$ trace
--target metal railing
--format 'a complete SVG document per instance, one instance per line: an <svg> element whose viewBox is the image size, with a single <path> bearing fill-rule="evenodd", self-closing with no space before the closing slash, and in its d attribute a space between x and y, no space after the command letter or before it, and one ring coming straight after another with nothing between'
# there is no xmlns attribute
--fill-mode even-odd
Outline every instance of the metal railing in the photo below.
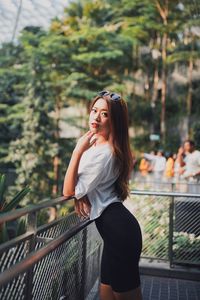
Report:
<svg viewBox="0 0 200 300"><path fill-rule="evenodd" d="M39 300L47 299L57 300L61 299L78 300L86 299L89 293L99 276L99 265L102 242L93 222L86 220L81 220L73 213L55 220L47 224L37 227L37 212L45 208L65 203L67 198L63 197L52 200L44 201L37 205L33 205L7 213L0 213L0 224L27 215L27 231L22 235L0 245L0 300L33 299ZM132 191L130 199L125 201L125 205L137 218L141 226L143 237L143 248L142 257L159 260L169 261L171 267L177 264L183 264L195 266L200 266L200 256L199 252L200 240L200 195L195 194L143 191Z"/></svg>
<svg viewBox="0 0 200 300"><path fill-rule="evenodd" d="M99 259L101 251L101 240L93 223L88 220L81 220L74 212L68 215L55 220L47 224L37 227L37 212L44 208L51 207L52 205L61 204L67 200L63 197L52 200L44 201L37 205L33 205L7 213L2 213L0 219L0 224L15 219L28 214L27 223L27 232L1 245L0 246L0 267L1 271L0 278L0 300L33 299L41 300L48 299L68 299L73 300L78 299L82 300L86 298L98 278L99 272Z"/></svg>
<svg viewBox="0 0 200 300"><path fill-rule="evenodd" d="M200 182L194 179L195 180L190 181L175 177L167 178L163 176L159 178L155 178L153 174L148 174L144 176L142 176L140 172L135 172L132 174L132 178L130 183L132 189L135 189L143 191L160 191L173 192L190 193L199 194L200 192Z"/></svg>
<svg viewBox="0 0 200 300"><path fill-rule="evenodd" d="M200 195L196 194L168 192L136 191L132 191L130 199L125 204L136 217L140 223L143 235L143 248L142 257L147 258L169 261L171 267L176 264L181 264L193 266L200 266L200 215Z"/></svg>

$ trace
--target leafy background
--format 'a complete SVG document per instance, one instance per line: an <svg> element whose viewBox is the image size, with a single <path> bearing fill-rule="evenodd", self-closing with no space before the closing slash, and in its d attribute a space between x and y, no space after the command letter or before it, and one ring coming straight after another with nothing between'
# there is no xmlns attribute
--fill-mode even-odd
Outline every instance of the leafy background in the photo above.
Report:
<svg viewBox="0 0 200 300"><path fill-rule="evenodd" d="M140 0L110 0L82 1L74 0L69 3L63 13L63 19L55 18L47 30L35 26L24 27L16 43L4 43L0 47L0 171L7 174L7 185L13 185L9 188L8 199L27 185L32 189L29 195L23 199L22 205L29 203L36 203L45 197L55 197L61 194L62 182L69 158L75 142L75 138L63 138L60 129L60 122L72 123L78 126L81 134L87 121L85 114L80 117L84 120L82 128L77 117L71 119L62 116L63 109L79 105L87 110L91 99L98 91L105 88L121 93L128 103L130 118L130 128L132 148L136 155L141 151L149 151L158 147L168 151L176 152L179 145L187 137L194 138L199 148L200 144L200 125L199 121L200 105L199 101L200 61L200 39L199 12L194 1ZM149 134L159 134L161 138L159 142L150 141Z"/></svg>

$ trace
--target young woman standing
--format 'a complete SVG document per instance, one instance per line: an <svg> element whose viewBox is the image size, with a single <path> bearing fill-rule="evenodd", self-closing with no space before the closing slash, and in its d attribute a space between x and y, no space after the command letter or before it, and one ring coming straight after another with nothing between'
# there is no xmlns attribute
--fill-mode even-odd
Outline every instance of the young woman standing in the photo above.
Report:
<svg viewBox="0 0 200 300"><path fill-rule="evenodd" d="M72 196L76 197L75 208L80 217L89 215L90 219L95 221L98 230L104 242L101 265L101 273L100 300L141 300L140 279L138 265L142 247L142 239L140 227L136 219L125 207L122 202L127 198L129 177L132 167L132 158L129 141L128 128L128 115L126 102L117 94L106 91L102 91L94 99L91 104L89 119L89 131L79 139L77 144L73 152L64 180L63 192L64 196Z"/></svg>

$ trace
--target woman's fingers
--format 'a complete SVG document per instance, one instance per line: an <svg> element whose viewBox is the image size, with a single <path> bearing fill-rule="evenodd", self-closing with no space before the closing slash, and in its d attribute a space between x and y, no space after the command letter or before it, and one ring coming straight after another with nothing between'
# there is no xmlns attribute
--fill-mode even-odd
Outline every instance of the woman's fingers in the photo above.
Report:
<svg viewBox="0 0 200 300"><path fill-rule="evenodd" d="M88 215L86 211L85 212L84 202L81 200L79 200L80 202L79 206L80 204L80 213L82 217L87 217Z"/></svg>
<svg viewBox="0 0 200 300"><path fill-rule="evenodd" d="M80 152L81 153L82 153L89 148L95 143L96 139L94 138L93 137L95 133L90 131L89 131L85 133L78 141L76 145L75 150Z"/></svg>
<svg viewBox="0 0 200 300"><path fill-rule="evenodd" d="M85 218L89 216L90 208L89 204L87 202L83 197L82 199L78 199L80 200L75 199L75 210L76 214L80 217L84 217Z"/></svg>
<svg viewBox="0 0 200 300"><path fill-rule="evenodd" d="M82 198L85 204L90 208L91 208L91 204L87 196L88 195L85 196Z"/></svg>
<svg viewBox="0 0 200 300"><path fill-rule="evenodd" d="M86 134L86 136L87 136L89 140L94 136L95 132L88 131Z"/></svg>
<svg viewBox="0 0 200 300"><path fill-rule="evenodd" d="M74 199L75 212L78 216L80 213L79 209L78 200L77 199Z"/></svg>
<svg viewBox="0 0 200 300"><path fill-rule="evenodd" d="M95 143L97 139L95 137L94 139L90 141L90 146L91 146Z"/></svg>
<svg viewBox="0 0 200 300"><path fill-rule="evenodd" d="M89 130L90 131L86 132L86 135L89 136L93 136L95 133Z"/></svg>
<svg viewBox="0 0 200 300"><path fill-rule="evenodd" d="M89 132L88 135L89 142L89 146L91 146L96 142L97 138L94 137L95 133L93 132Z"/></svg>
<svg viewBox="0 0 200 300"><path fill-rule="evenodd" d="M87 198L87 197L83 199L83 206L85 213L87 213L88 216L90 214L91 206L91 205L88 199Z"/></svg>

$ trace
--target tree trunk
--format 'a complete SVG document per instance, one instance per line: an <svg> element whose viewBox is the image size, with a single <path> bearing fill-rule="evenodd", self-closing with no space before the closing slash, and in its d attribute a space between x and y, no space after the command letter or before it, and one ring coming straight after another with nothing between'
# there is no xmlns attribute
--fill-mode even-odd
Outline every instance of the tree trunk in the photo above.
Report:
<svg viewBox="0 0 200 300"><path fill-rule="evenodd" d="M190 120L191 116L192 102L192 77L193 67L193 63L192 54L190 57L188 69L188 90L186 102L187 108L187 136L188 134L187 138L189 138L190 134Z"/></svg>
<svg viewBox="0 0 200 300"><path fill-rule="evenodd" d="M153 85L152 99L151 104L152 107L155 107L155 104L158 98L158 86L159 78L158 67L158 63L156 60L154 72Z"/></svg>
<svg viewBox="0 0 200 300"><path fill-rule="evenodd" d="M52 190L53 197L58 195L59 175L59 162L60 160L58 155L56 155L53 160L53 164L54 180L54 184ZM60 113L61 106L60 105L60 100L58 96L57 98L55 110L56 114L56 126L55 137L57 141L60 137L59 129ZM48 222L49 222L53 221L56 217L57 216L57 212L55 207L50 207L49 210L49 218Z"/></svg>
<svg viewBox="0 0 200 300"><path fill-rule="evenodd" d="M56 196L58 193L58 189L59 171L59 157L60 156L56 155L53 160L54 179L54 183L52 191L52 194ZM56 114L56 128L55 137L57 141L59 140L60 136L59 130L60 112L61 107L60 106L60 100L58 96L57 98L55 110Z"/></svg>
<svg viewBox="0 0 200 300"><path fill-rule="evenodd" d="M166 98L167 80L167 74L166 63L166 59L167 53L166 55L167 43L167 33L164 33L162 41L162 76L161 74L162 80L161 99L161 110L160 127L162 139L165 143L166 135L166 122L165 118L166 112Z"/></svg>
<svg viewBox="0 0 200 300"><path fill-rule="evenodd" d="M150 100L150 76L148 70L146 70L145 85L144 87L145 91L145 100L148 101Z"/></svg>
<svg viewBox="0 0 200 300"><path fill-rule="evenodd" d="M159 77L158 66L158 62L156 59L155 65L153 81L153 88L151 101L151 105L153 116L153 121L151 125L151 133L154 134L156 130L156 125L155 123L157 118L156 117L155 112L156 102L158 98L158 87Z"/></svg>
<svg viewBox="0 0 200 300"><path fill-rule="evenodd" d="M54 183L52 191L52 193L54 196L58 195L58 191L59 175L59 157L57 156L55 156L53 160L53 164L54 176Z"/></svg>
<svg viewBox="0 0 200 300"><path fill-rule="evenodd" d="M165 118L166 112L166 99L167 79L167 70L166 66L167 48L167 43L168 35L166 30L165 31L162 38L162 71L161 76L162 80L161 99L161 107L160 126L160 130L162 138L162 141L165 142L166 136L166 122ZM169 5L169 1L165 0L163 6L162 5L160 1L156 0L155 1L155 3L159 13L163 21L164 28L166 29L167 27L168 23Z"/></svg>

